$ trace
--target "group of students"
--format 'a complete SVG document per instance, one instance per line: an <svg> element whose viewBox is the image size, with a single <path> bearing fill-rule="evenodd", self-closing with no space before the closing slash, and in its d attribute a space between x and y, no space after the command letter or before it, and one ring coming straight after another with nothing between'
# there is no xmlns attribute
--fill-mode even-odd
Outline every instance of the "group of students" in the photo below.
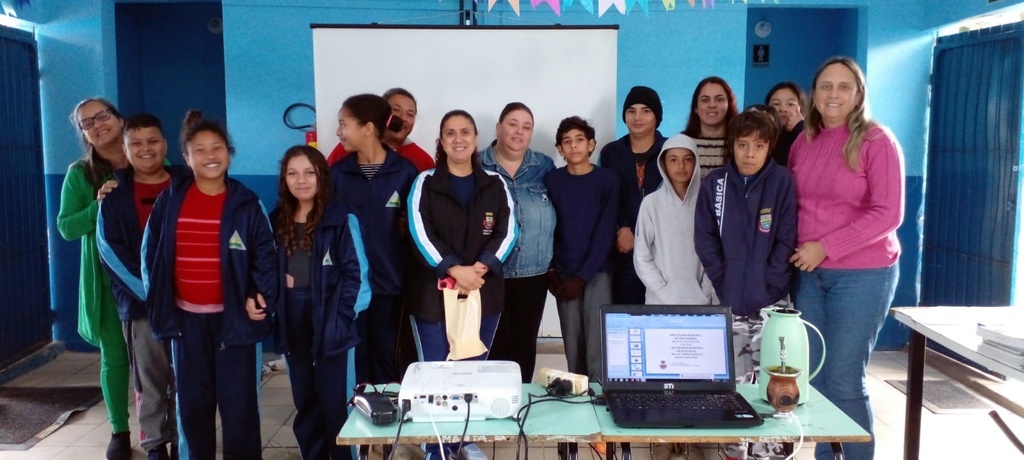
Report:
<svg viewBox="0 0 1024 460"><path fill-rule="evenodd" d="M83 238L79 331L101 349L101 381L113 429L107 458L131 458L126 402L129 362L137 396L141 446L153 458L214 458L216 410L222 413L224 458L260 459L258 396L260 342L275 331L275 343L287 359L296 408L294 429L303 458L349 458L351 452L333 442L345 419L348 350L356 346L356 381L380 383L400 380L399 333L407 326L419 360L438 361L449 357L443 283L464 295L478 290L481 302L479 339L488 350L473 359L509 359L521 364L524 383L532 378L540 320L549 291L557 302L569 371L601 378L599 307L604 304L727 304L739 324L736 349L749 355L738 375L749 382L755 376L759 309L789 299L825 336L830 358L813 384L870 433L872 416L864 379L867 361L895 289L899 246L894 233L903 216L903 156L893 135L867 118L864 76L854 60L837 58L827 61L814 76L809 104L796 84L777 84L763 105L739 113L730 87L719 77L703 79L694 92L686 131L667 140L658 130L664 109L655 90L637 85L626 95L622 115L629 133L603 147L594 165L595 131L584 118L563 118L553 140L566 165L557 169L549 156L530 149L534 120L527 105L510 102L499 115L494 142L479 152L477 124L470 113L456 109L442 116L434 159L407 137L415 124L416 99L400 87L379 95L361 94L346 99L338 113L340 145L328 158L312 147L292 146L281 160L278 204L269 217L255 194L227 174L234 148L224 128L193 111L186 115L180 140L186 168L166 165L167 144L157 118L143 114L124 119L107 100L87 99L70 116L81 135L86 155L70 167L62 192L58 229L66 239ZM873 458L873 442L845 446L852 458ZM452 453L455 445L427 445L428 460ZM487 458L474 444L461 446L466 459ZM735 449L728 454L742 459L747 452ZM822 444L816 456L830 455Z"/></svg>

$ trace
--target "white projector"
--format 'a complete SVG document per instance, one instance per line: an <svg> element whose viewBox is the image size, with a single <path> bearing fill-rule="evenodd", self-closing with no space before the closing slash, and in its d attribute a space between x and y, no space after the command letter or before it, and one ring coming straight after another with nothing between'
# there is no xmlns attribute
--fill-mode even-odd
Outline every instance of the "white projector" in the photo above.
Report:
<svg viewBox="0 0 1024 460"><path fill-rule="evenodd" d="M415 422L445 422L466 420L468 411L470 420L498 419L512 417L520 409L522 397L521 371L517 363L509 361L446 361L442 362L418 362L409 366L401 383L399 394L400 408L410 402L410 410L402 416ZM468 395L471 402L466 402Z"/></svg>

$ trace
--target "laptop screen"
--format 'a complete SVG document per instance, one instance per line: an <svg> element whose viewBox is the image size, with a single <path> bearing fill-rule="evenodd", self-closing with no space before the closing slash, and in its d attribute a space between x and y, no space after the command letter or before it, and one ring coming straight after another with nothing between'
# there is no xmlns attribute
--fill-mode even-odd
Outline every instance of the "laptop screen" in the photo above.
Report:
<svg viewBox="0 0 1024 460"><path fill-rule="evenodd" d="M605 379L606 383L635 382L695 381L727 383L732 381L731 319L727 308L672 306L621 308L607 306L603 309L605 365Z"/></svg>

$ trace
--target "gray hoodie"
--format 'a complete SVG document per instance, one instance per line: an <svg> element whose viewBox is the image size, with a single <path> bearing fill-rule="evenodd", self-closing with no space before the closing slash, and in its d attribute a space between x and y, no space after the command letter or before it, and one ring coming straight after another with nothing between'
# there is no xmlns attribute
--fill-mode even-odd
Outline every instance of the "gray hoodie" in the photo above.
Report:
<svg viewBox="0 0 1024 460"><path fill-rule="evenodd" d="M678 197L663 166L662 158L667 150L674 148L685 148L695 153L697 149L694 140L682 133L667 140L660 153L657 164L664 179L660 187L645 198L640 207L636 228L634 262L637 274L646 286L646 304L711 304L713 300L713 289L697 256L694 246L694 216L701 175L699 162L695 161L693 174L683 200Z"/></svg>

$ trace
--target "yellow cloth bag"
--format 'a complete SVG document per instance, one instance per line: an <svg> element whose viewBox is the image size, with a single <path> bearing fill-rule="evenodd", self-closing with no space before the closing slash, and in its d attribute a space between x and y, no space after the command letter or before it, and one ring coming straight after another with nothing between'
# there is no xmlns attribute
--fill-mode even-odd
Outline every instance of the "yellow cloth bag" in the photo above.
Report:
<svg viewBox="0 0 1024 460"><path fill-rule="evenodd" d="M479 290L470 291L467 296L460 298L458 289L443 289L445 315L446 332L450 350L446 360L458 360L476 357L488 351L486 347L480 339L480 330L482 310Z"/></svg>

